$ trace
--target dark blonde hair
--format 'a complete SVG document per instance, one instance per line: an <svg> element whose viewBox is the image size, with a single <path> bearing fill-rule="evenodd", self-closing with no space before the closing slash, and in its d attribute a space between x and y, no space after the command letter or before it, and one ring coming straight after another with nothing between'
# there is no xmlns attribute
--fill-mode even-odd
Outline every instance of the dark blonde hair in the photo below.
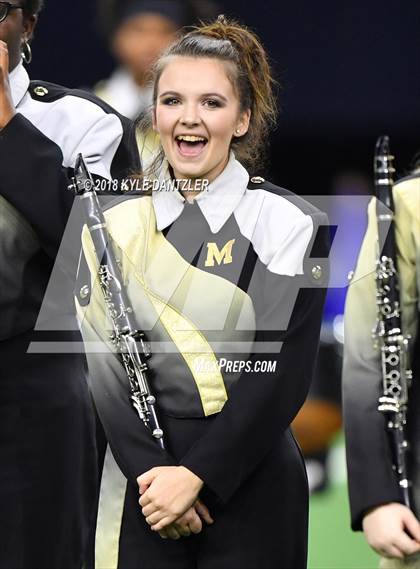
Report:
<svg viewBox="0 0 420 569"><path fill-rule="evenodd" d="M276 97L274 93L275 82L266 53L258 37L248 28L233 20L229 20L220 15L214 22L197 26L174 42L162 55L154 66L153 81L154 88L153 103L156 104L158 83L163 71L170 60L177 56L185 57L212 58L227 63L226 70L240 103L240 111L252 110L248 132L241 137L233 137L231 145L237 158L247 169L260 170L265 158L269 132L276 125L277 111ZM140 127L143 131L150 127L150 118L140 122ZM150 167L154 170L156 160Z"/></svg>

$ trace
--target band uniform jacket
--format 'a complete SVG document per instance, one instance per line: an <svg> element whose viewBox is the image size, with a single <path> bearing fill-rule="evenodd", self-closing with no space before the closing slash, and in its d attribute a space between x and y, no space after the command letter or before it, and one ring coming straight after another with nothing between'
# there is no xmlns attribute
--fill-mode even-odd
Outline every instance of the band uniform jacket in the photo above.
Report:
<svg viewBox="0 0 420 569"><path fill-rule="evenodd" d="M140 87L128 71L123 68L117 68L109 78L101 81L95 86L94 91L97 96L115 109L120 113L129 118L135 120L151 107L153 102L153 90L151 85ZM159 138L154 130L151 128L144 133L141 129L137 129L136 134L137 143L143 166L152 160L159 148Z"/></svg>
<svg viewBox="0 0 420 569"><path fill-rule="evenodd" d="M80 283L93 287L90 300L77 299L96 406L109 442L102 479L96 535L96 569L194 568L206 569L306 567L308 485L303 460L288 427L306 397L316 357L324 296L328 275L325 215L302 199L259 178L252 178L232 154L226 169L190 204L177 192L162 186L150 196L130 199L106 210L106 221L139 328L145 331L151 345L149 384L155 396L166 447L163 452L130 405L127 378L109 339L110 324L96 276L98 267L89 232L84 229L83 246L88 271L79 273ZM155 466L183 464L206 482L202 497L216 521L198 535L177 541L163 540L148 528L139 508L137 476ZM161 180L168 183L168 173L163 166Z"/></svg>
<svg viewBox="0 0 420 569"><path fill-rule="evenodd" d="M360 253L356 270L349 287L345 312L345 334L343 380L343 392L349 489L352 526L356 531L362 529L362 518L368 509L384 503L401 501L397 479L392 469L391 453L387 438L384 415L377 410L382 387L379 350L374 348L372 333L377 321L376 302L375 264L377 257L377 234L376 201L374 198L368 206L368 227ZM412 335L411 349L414 378L409 394L408 425L409 444L411 449L409 471L413 484L413 493L416 515L420 514L420 406L419 361L420 351L418 330L419 324L420 292L420 176L416 174L400 181L393 187L397 252L397 263L399 275L403 333Z"/></svg>
<svg viewBox="0 0 420 569"><path fill-rule="evenodd" d="M2 529L0 548L0 568L80 568L96 492L94 421L85 375L86 361L82 350L39 349L28 353L31 345L56 341L81 343L73 303L74 278L80 253L80 235L83 220L79 217L71 245L64 253L60 244L73 203L73 195L67 190L77 154L82 152L95 175L103 178L122 177L139 167L131 125L106 105L88 94L41 82L31 82L21 63L10 75L11 91L17 114L0 133L0 423L0 525ZM51 294L45 295L52 271L54 283Z"/></svg>

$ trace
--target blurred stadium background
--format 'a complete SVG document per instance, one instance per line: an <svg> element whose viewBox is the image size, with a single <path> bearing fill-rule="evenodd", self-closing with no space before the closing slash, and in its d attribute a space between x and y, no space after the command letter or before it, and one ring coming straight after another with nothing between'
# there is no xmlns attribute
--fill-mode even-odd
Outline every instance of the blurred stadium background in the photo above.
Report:
<svg viewBox="0 0 420 569"><path fill-rule="evenodd" d="M350 516L348 506L345 467L344 444L342 435L339 435L333 444L328 457L330 477L330 486L323 492L312 496L310 502L309 548L308 569L377 569L379 564L379 557L369 548L360 532L352 532L349 525Z"/></svg>

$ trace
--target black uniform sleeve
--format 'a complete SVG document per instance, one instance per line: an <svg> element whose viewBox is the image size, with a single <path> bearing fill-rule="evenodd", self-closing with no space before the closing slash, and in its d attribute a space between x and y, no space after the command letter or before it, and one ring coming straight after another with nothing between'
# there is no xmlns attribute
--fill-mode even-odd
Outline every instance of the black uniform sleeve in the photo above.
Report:
<svg viewBox="0 0 420 569"><path fill-rule="evenodd" d="M110 348L105 352L106 345L100 335L93 328L88 321L84 320L82 324L83 336L86 345L89 368L89 376L88 380L98 414L114 457L119 467L126 478L135 485L137 477L153 467L160 466L176 465L175 461L168 452L162 450L150 432L140 419L132 405L129 396L129 386L128 379L121 362L116 353ZM101 345L101 353L89 352L91 346L90 341Z"/></svg>
<svg viewBox="0 0 420 569"><path fill-rule="evenodd" d="M5 128L0 131L0 194L18 210L33 227L44 249L51 258L56 256L74 200L71 192L67 189L73 172L72 167L63 167L63 153L59 146L45 135L21 114L17 113ZM119 118L120 128L109 129L110 121L115 119L115 115L104 113L92 120L78 126L63 124L63 129L69 129L69 137L78 129L75 143L85 155L88 165L94 173L104 171L101 167L105 153L113 152L111 175L116 178L123 177L139 169L139 161L133 129L129 123ZM104 144L104 137L108 137Z"/></svg>
<svg viewBox="0 0 420 569"><path fill-rule="evenodd" d="M267 270L262 278L262 288L254 299L257 315L256 346L264 342L266 353L254 353L250 363L231 390L227 403L208 431L191 449L180 463L198 475L223 504L227 501L275 445L277 437L287 429L304 401L310 385L316 358L324 299L328 280L326 262L323 268L323 276L316 282L311 277L313 265L309 258L313 242L306 253L305 274L287 277L278 275ZM317 257L328 257L328 244L324 242L323 246L318 246ZM315 223L315 234L319 224L328 225L326 217L319 214ZM262 369L269 365L275 365L274 369L258 372L258 366Z"/></svg>

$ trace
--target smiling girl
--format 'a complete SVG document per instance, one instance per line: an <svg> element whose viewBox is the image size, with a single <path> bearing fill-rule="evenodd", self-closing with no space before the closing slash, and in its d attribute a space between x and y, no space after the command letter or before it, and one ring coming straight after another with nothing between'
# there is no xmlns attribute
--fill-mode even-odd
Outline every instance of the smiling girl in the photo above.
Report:
<svg viewBox="0 0 420 569"><path fill-rule="evenodd" d="M107 338L110 326L96 279L97 263L88 231L82 240L92 287L90 302L79 308L85 341L100 342L102 354L89 354L92 391L110 447L106 453L97 526L96 567L207 569L273 569L306 567L308 490L303 461L289 427L307 394L316 355L327 274L325 264L326 246L317 229L328 224L325 215L297 196L252 174L260 165L269 130L276 116L272 77L265 52L256 36L250 30L220 16L216 22L194 29L171 46L155 65L153 126L160 138L162 150L143 176L169 182L174 179L209 183L203 191L156 191L149 195L112 204L106 212L107 225L120 258L125 283L139 327L147 333L154 354L149 362L151 388L155 394L166 447L163 451L130 407L126 376Z"/></svg>

